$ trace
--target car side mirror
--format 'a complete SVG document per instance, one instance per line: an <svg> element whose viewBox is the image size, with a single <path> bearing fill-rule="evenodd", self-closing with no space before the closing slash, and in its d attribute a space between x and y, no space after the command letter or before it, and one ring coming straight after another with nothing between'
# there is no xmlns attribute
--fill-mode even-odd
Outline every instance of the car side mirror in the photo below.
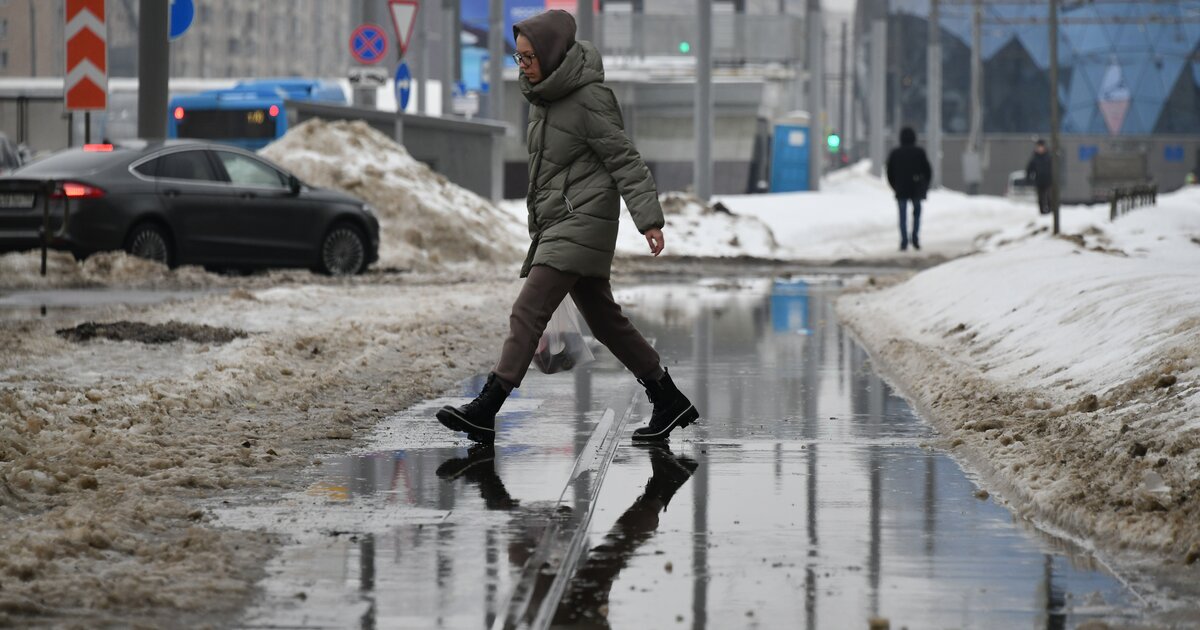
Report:
<svg viewBox="0 0 1200 630"><path fill-rule="evenodd" d="M302 184L300 180L294 175L289 175L289 185L290 191L292 195L299 195L302 189Z"/></svg>

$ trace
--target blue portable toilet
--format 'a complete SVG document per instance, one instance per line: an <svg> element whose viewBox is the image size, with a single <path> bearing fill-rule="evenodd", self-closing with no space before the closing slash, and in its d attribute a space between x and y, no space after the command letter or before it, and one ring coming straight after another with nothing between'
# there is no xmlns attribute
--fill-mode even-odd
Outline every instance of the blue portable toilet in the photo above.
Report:
<svg viewBox="0 0 1200 630"><path fill-rule="evenodd" d="M770 192L790 192L810 190L810 147L811 137L809 116L807 112L794 112L775 121L772 143L772 152L770 186Z"/></svg>

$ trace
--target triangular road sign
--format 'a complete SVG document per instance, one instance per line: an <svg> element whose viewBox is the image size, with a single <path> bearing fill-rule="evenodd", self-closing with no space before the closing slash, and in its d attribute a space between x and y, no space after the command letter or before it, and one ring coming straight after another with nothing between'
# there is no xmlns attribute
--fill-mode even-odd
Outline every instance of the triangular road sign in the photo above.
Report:
<svg viewBox="0 0 1200 630"><path fill-rule="evenodd" d="M392 17L401 56L404 55L411 40L411 36L414 28L419 7L419 0L389 0L389 10Z"/></svg>

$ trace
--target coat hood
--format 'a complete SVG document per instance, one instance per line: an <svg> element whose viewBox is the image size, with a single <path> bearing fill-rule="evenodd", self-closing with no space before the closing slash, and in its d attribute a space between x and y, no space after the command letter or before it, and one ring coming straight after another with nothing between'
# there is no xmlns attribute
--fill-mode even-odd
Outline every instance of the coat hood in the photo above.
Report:
<svg viewBox="0 0 1200 630"><path fill-rule="evenodd" d="M591 83L602 83L604 79L604 71L600 53L591 42L577 41L567 52L559 67L537 84L532 84L523 74L518 78L522 92L526 99L536 105L543 105L558 100Z"/></svg>
<svg viewBox="0 0 1200 630"><path fill-rule="evenodd" d="M538 59L543 77L548 78L558 69L568 52L576 42L576 23L572 15L565 11L556 9L543 12L514 24L513 30L514 41L518 35L524 35L530 42Z"/></svg>
<svg viewBox="0 0 1200 630"><path fill-rule="evenodd" d="M916 133L911 127L906 127L901 130L900 137L900 142L901 146L916 146Z"/></svg>

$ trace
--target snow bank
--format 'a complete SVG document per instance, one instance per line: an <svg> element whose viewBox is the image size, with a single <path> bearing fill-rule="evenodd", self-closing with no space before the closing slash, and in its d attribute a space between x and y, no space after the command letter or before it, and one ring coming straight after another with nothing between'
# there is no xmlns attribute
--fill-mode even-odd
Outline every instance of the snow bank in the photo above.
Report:
<svg viewBox="0 0 1200 630"><path fill-rule="evenodd" d="M1113 223L1080 214L1066 223L1071 232L1061 239L1048 236L1039 224L1018 226L986 240L987 253L963 258L919 274L906 282L877 292L843 296L837 310L917 407L948 435L951 447L975 463L1015 506L1038 519L1113 548L1126 547L1161 551L1173 561L1195 561L1200 552L1200 392L1200 189L1160 197L1159 207L1142 208Z"/></svg>
<svg viewBox="0 0 1200 630"><path fill-rule="evenodd" d="M380 266L426 269L445 263L476 261L515 265L525 252L519 244L525 223L514 223L511 216L483 198L450 182L410 156L404 148L363 122L329 122L313 119L289 130L285 136L262 150L262 154L292 171L308 184L340 190L366 201L377 209L381 226Z"/></svg>
<svg viewBox="0 0 1200 630"><path fill-rule="evenodd" d="M220 283L220 277L195 266L185 266L172 270L161 264L118 252L107 252L94 255L79 263L69 253L54 251L48 252L46 277L41 276L41 251L9 252L0 256L0 289L108 287L177 288L198 288Z"/></svg>
<svg viewBox="0 0 1200 630"><path fill-rule="evenodd" d="M269 535L217 529L204 503L243 497L260 500L317 452L331 447L327 440L351 438L391 412L441 392L493 361L508 324L495 305L510 303L517 285L505 282L454 285L342 287L304 286L252 291L242 289L154 307L109 307L60 319L0 320L0 530L0 627L47 625L66 627L181 627L223 625L221 618L245 605L273 543ZM88 320L127 320L162 326L175 322L245 330L249 335L220 345L186 342L155 344L101 340L76 343L56 335L54 329Z"/></svg>
<svg viewBox="0 0 1200 630"><path fill-rule="evenodd" d="M951 258L975 251L980 239L999 231L1021 225L1039 216L1033 203L986 196L970 196L950 190L934 190L923 204L920 251L899 252L898 208L892 192L884 179L870 176L868 163L863 162L831 174L823 180L821 192L722 196L715 198L737 214L758 219L772 230L779 246L773 257L796 260L818 261L891 259L900 256L911 258L932 257ZM1065 215L1087 211L1082 208L1064 208Z"/></svg>

